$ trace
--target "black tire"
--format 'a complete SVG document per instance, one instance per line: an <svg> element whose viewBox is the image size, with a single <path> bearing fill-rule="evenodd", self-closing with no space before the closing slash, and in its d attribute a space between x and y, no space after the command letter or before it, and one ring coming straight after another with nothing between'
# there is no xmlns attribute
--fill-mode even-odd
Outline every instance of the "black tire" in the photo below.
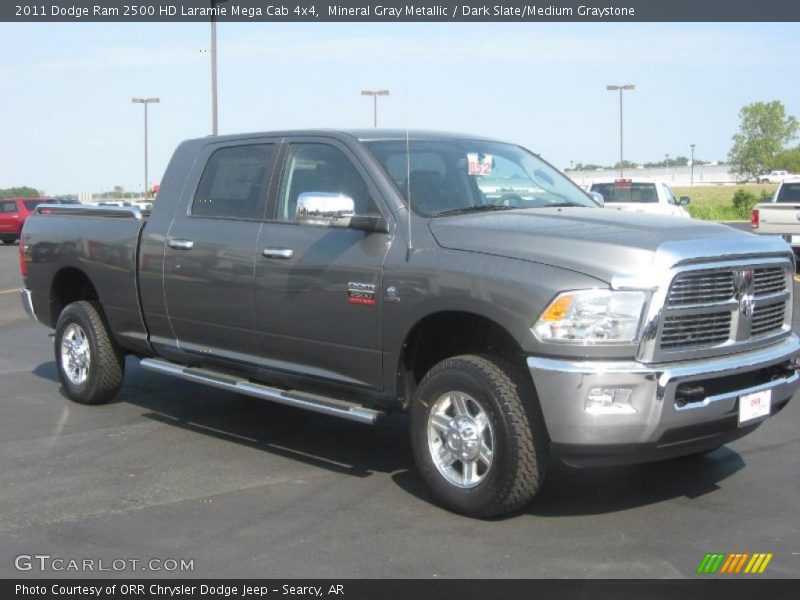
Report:
<svg viewBox="0 0 800 600"><path fill-rule="evenodd" d="M122 384L124 373L124 355L111 336L103 318L95 305L87 301L79 301L68 305L61 313L58 319L55 336L55 356L59 377L69 398L81 404L94 405L107 402L116 395ZM85 337L89 350L89 358L84 380L76 384L67 373L62 359L63 339L66 331L73 323L85 333Z"/></svg>
<svg viewBox="0 0 800 600"><path fill-rule="evenodd" d="M496 357L464 355L444 360L432 368L421 381L411 405L411 442L417 469L436 501L452 511L479 518L491 518L516 511L529 504L540 488L544 479L549 451L549 440L532 383L522 372L509 363ZM429 418L436 402L452 391L469 394L472 408L477 404L485 413L491 426L492 450L491 466L485 469L481 480L471 488L459 487L448 480L434 461L429 442ZM441 441L442 449L450 442ZM461 462L463 474L465 463Z"/></svg>
<svg viewBox="0 0 800 600"><path fill-rule="evenodd" d="M3 244L10 245L16 242L17 238L3 238L2 241Z"/></svg>

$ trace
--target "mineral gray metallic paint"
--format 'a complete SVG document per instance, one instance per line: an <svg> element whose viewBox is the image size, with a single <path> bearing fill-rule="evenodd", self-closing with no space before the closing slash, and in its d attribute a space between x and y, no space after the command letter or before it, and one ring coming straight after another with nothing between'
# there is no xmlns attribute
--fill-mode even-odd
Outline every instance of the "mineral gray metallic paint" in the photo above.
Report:
<svg viewBox="0 0 800 600"><path fill-rule="evenodd" d="M398 138L398 132L281 132L204 138L180 144L166 172L152 214L145 219L90 215L79 212L32 216L25 225L22 240L29 252L41 244L49 245L28 267L29 311L51 328L56 322L50 293L54 279L73 269L86 275L96 289L111 331L122 348L139 356L166 359L183 365L222 368L271 385L329 386L341 391L367 394L372 402L399 407L398 368L403 345L411 329L425 317L441 312L461 311L489 318L508 332L525 352L552 439L573 444L647 442L672 423L705 422L729 411L734 398L722 398L706 411L675 412L672 399L677 382L715 373L725 374L791 360L798 352L797 337L785 337L746 353L689 362L648 366L635 360L639 344L607 347L542 344L530 329L549 302L561 291L639 283L637 287L663 291L670 281L658 279L677 265L724 255L729 258L791 257L789 246L779 240L761 239L717 224L587 208L533 209L429 219L410 215L414 252L408 255L407 222L409 214L397 189L360 139ZM342 148L362 174L388 225L388 233L305 226L273 220L279 175L287 141L316 141ZM280 144L263 219L249 221L192 217L189 210L202 170L214 148L258 142ZM595 385L633 385L635 405L642 408L634 419L590 417L581 409L586 388ZM359 306L344 302L350 281L377 286L375 306ZM777 399L789 398L799 385L795 375L772 384ZM276 260L262 254L264 248L291 249L292 258ZM193 240L191 249L169 247L170 240ZM413 133L435 139L439 134Z"/></svg>

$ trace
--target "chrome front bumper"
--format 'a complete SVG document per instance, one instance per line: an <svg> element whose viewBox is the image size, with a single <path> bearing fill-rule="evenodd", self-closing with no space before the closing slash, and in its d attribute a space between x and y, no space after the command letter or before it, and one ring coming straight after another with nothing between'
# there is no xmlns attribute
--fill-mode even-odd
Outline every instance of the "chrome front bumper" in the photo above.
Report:
<svg viewBox="0 0 800 600"><path fill-rule="evenodd" d="M800 353L800 341L795 334L767 348L729 356L667 364L651 365L636 362L602 361L575 361L530 357L527 361L539 398L551 441L576 458L566 462L608 464L622 462L637 462L690 453L717 446L752 431L752 426L738 427L738 400L741 395L767 389L771 390L772 415L781 409L800 387L800 375L789 368L782 370L776 368L789 363ZM628 412L597 413L586 409L589 392L599 389L630 389ZM697 386L708 382L723 390L685 404L676 395L679 385L694 382Z"/></svg>
<svg viewBox="0 0 800 600"><path fill-rule="evenodd" d="M20 291L20 298L24 308L27 314L34 320L38 322L38 318L35 313L32 300L32 295L30 291L26 288L22 288Z"/></svg>

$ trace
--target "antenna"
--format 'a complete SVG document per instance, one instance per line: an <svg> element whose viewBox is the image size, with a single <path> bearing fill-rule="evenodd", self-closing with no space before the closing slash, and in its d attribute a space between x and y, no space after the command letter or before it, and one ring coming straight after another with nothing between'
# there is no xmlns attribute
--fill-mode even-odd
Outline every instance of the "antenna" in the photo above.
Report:
<svg viewBox="0 0 800 600"><path fill-rule="evenodd" d="M408 243L406 260L409 261L413 253L414 249L412 238L412 215L411 192L411 186L410 175L411 171L410 164L410 140L409 127L408 92L406 88L405 100L406 102L406 160L407 173L406 186L408 209L407 220L407 231Z"/></svg>

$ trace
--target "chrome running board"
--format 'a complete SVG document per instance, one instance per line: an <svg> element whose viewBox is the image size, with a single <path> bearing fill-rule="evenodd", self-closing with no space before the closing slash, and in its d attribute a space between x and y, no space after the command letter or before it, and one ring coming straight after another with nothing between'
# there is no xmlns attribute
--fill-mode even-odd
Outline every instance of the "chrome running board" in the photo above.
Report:
<svg viewBox="0 0 800 600"><path fill-rule="evenodd" d="M327 397L297 391L283 390L205 369L188 367L160 359L145 358L140 361L142 368L197 383L279 403L370 425L375 424L386 413L368 408L361 405Z"/></svg>

